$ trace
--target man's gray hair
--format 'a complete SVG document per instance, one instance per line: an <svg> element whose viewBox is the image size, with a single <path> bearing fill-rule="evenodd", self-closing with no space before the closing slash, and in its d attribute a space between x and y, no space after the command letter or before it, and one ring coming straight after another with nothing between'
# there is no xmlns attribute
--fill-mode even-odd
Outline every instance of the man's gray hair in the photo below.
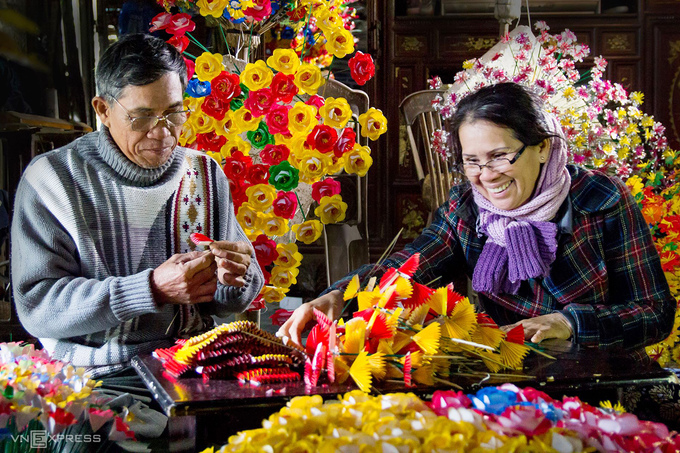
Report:
<svg viewBox="0 0 680 453"><path fill-rule="evenodd" d="M129 34L122 37L105 51L98 64L95 73L95 78L98 95L109 101L118 99L123 89L127 86L142 86L155 82L168 73L178 73L183 91L187 84L187 72L185 63L183 58L176 48L159 38L146 34Z"/></svg>

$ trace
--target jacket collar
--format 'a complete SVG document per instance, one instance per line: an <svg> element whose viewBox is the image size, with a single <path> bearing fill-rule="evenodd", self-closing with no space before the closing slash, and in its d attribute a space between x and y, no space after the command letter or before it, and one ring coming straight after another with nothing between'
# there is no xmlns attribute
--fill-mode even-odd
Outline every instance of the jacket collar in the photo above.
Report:
<svg viewBox="0 0 680 453"><path fill-rule="evenodd" d="M617 204L621 196L616 186L603 173L596 171L589 171L573 165L567 166L571 176L571 189L569 195L557 215L557 222L562 232L572 232L574 215L582 215L608 209ZM468 224L475 225L478 215L478 208L473 198L470 183L466 182L453 188L451 192L451 200L459 200L452 208L455 214Z"/></svg>

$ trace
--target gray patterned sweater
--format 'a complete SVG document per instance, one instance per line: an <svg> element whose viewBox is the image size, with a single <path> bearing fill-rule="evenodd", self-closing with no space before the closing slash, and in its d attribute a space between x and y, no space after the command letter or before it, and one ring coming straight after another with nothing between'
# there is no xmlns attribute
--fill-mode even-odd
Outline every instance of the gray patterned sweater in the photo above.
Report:
<svg viewBox="0 0 680 453"><path fill-rule="evenodd" d="M244 310L260 291L265 280L255 258L245 276L246 286L242 288L219 285L213 302L194 306L160 305L153 300L149 273L172 255L196 249L188 237L191 232L200 232L219 240L248 240L235 218L227 180L217 163L203 154L178 146L167 163L156 169L142 169L123 156L105 128L81 138L66 146L35 158L24 172L17 191L11 234L11 269L15 301L20 321L29 333L37 337L54 358L92 369L96 376L125 367L133 356L171 345L179 333L188 336L208 327L204 322L213 314L221 317Z"/></svg>

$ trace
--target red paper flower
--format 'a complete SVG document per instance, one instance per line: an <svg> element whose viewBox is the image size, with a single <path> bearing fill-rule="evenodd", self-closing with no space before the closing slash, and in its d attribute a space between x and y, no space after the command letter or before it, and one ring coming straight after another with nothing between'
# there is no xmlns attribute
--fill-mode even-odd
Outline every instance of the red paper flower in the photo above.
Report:
<svg viewBox="0 0 680 453"><path fill-rule="evenodd" d="M336 157L340 158L344 154L352 151L356 143L356 134L353 129L348 127L343 130L340 136L336 142L333 150Z"/></svg>
<svg viewBox="0 0 680 453"><path fill-rule="evenodd" d="M223 168L225 175L231 180L236 180L238 181L246 179L246 175L249 167L253 165L252 160L249 156L244 156L242 152L239 151L234 153L225 159L225 164Z"/></svg>
<svg viewBox="0 0 680 453"><path fill-rule="evenodd" d="M326 125L316 125L312 131L307 137L306 141L307 145L314 148L323 153L328 153L332 151L338 139L337 133L335 129Z"/></svg>
<svg viewBox="0 0 680 453"><path fill-rule="evenodd" d="M197 134L196 139L196 144L199 150L218 152L221 148L227 141L226 137L218 135L213 131L203 134Z"/></svg>
<svg viewBox="0 0 680 453"><path fill-rule="evenodd" d="M244 105L254 116L259 117L265 115L272 107L276 102L275 96L271 88L265 88L260 90L250 91L248 94L248 98L245 100Z"/></svg>
<svg viewBox="0 0 680 453"><path fill-rule="evenodd" d="M277 100L283 103L290 103L299 91L298 87L294 84L295 78L294 74L287 75L282 72L278 72L272 79L271 87Z"/></svg>
<svg viewBox="0 0 680 453"><path fill-rule="evenodd" d="M184 59L187 70L187 80L190 80L194 74L195 70L195 64L193 60L188 59L185 57L183 57Z"/></svg>
<svg viewBox="0 0 680 453"><path fill-rule="evenodd" d="M288 310L282 309L278 309L269 317L272 321L272 325L277 326L281 326L289 319L293 312Z"/></svg>
<svg viewBox="0 0 680 453"><path fill-rule="evenodd" d="M181 53L185 51L189 44L189 38L183 35L175 35L166 42L174 47Z"/></svg>
<svg viewBox="0 0 680 453"><path fill-rule="evenodd" d="M269 266L273 261L277 259L279 255L276 249L276 242L270 239L265 235L261 233L252 244L254 249L257 260L261 267Z"/></svg>
<svg viewBox="0 0 680 453"><path fill-rule="evenodd" d="M164 12L155 16L151 21L151 25L148 31L152 33L166 28L170 25L172 16L169 12Z"/></svg>
<svg viewBox="0 0 680 453"><path fill-rule="evenodd" d="M324 105L325 105L325 99L322 97L318 95L311 95L305 102L305 104L314 106L318 109ZM317 113L317 118L321 117L319 113Z"/></svg>
<svg viewBox="0 0 680 453"><path fill-rule="evenodd" d="M169 24L167 25L166 30L169 33L175 35L184 35L185 33L194 31L196 26L192 20L190 15L186 13L180 13L172 16Z"/></svg>
<svg viewBox="0 0 680 453"><path fill-rule="evenodd" d="M280 134L285 135L290 133L289 128L289 118L288 113L291 108L291 105L279 105L277 104L272 107L266 115L265 120L270 134Z"/></svg>
<svg viewBox="0 0 680 453"><path fill-rule="evenodd" d="M277 145L272 144L268 144L260 153L260 157L263 163L269 165L276 165L287 159L289 156L290 152L289 148L285 145L281 144Z"/></svg>
<svg viewBox="0 0 680 453"><path fill-rule="evenodd" d="M269 16L272 12L271 4L271 0L253 0L253 6L245 9L244 8L243 12L246 16L250 17L255 21L259 22L263 20Z"/></svg>
<svg viewBox="0 0 680 453"><path fill-rule="evenodd" d="M341 184L337 181L331 178L327 178L323 180L316 182L312 185L312 198L318 203L320 203L322 198L326 196L330 197L341 193Z"/></svg>
<svg viewBox="0 0 680 453"><path fill-rule="evenodd" d="M275 215L284 218L289 219L293 218L297 209L297 199L295 193L291 192L285 192L281 191L277 193L277 197L273 203L273 211Z"/></svg>
<svg viewBox="0 0 680 453"><path fill-rule="evenodd" d="M230 108L229 103L223 101L212 92L210 95L206 96L202 105L201 106L202 111L206 114L220 121L223 120L225 115Z"/></svg>
<svg viewBox="0 0 680 453"><path fill-rule="evenodd" d="M245 192L245 187L242 186L237 180L229 178L230 192L231 197L234 205L234 210L237 211L241 204L247 201L248 198Z"/></svg>
<svg viewBox="0 0 680 453"><path fill-rule="evenodd" d="M216 96L224 102L228 103L235 97L239 96L242 91L240 85L240 80L238 75L223 71L219 75L214 78L211 82L212 95Z"/></svg>
<svg viewBox="0 0 680 453"><path fill-rule="evenodd" d="M249 183L253 185L258 184L267 184L269 177L269 165L261 164L254 164L248 168L246 179Z"/></svg>
<svg viewBox="0 0 680 453"><path fill-rule="evenodd" d="M365 54L360 51L357 51L354 57L351 58L348 63L349 64L351 76L358 85L363 85L375 75L375 66L372 58L370 54Z"/></svg>

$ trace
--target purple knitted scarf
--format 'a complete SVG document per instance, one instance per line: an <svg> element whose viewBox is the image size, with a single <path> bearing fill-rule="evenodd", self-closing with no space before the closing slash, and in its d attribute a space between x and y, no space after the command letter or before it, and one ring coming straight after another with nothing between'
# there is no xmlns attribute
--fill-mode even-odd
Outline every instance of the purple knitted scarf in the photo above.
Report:
<svg viewBox="0 0 680 453"><path fill-rule="evenodd" d="M552 139L550 156L547 163L543 166L534 194L527 203L513 210L502 210L497 208L472 185L473 197L479 209L478 231L488 236L473 273L472 286L475 291L494 294L504 293L517 294L521 281L548 275L550 267L556 256L557 244L557 225L551 221L568 195L570 187L570 176L566 167L567 161L567 151L566 142L561 139ZM561 126L555 116L545 113L549 128L562 134Z"/></svg>

